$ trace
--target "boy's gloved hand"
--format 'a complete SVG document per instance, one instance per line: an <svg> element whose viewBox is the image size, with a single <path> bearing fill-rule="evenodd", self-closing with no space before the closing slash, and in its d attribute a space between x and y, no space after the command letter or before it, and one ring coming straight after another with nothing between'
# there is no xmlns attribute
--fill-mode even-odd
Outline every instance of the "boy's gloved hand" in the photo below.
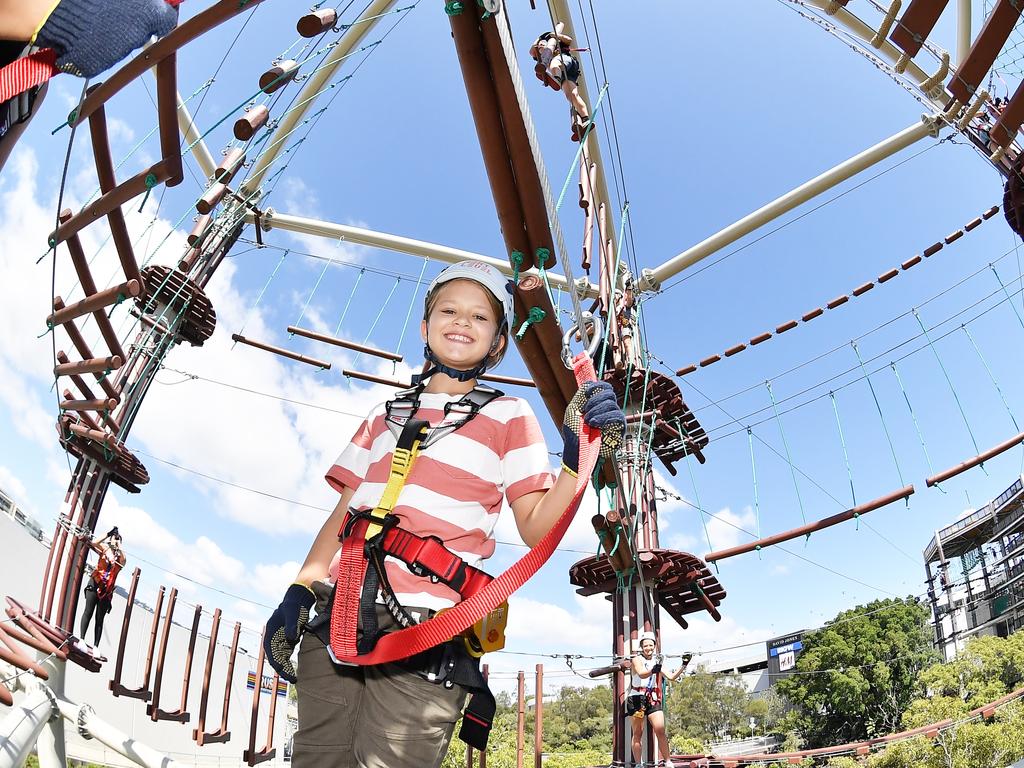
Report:
<svg viewBox="0 0 1024 768"><path fill-rule="evenodd" d="M613 388L606 382L587 382L581 386L570 402L565 411L562 430L564 443L563 454L563 468L575 476L578 472L579 456L579 443L583 424L600 429L602 434L600 458L607 459L613 456L621 442L625 424L625 416L617 402Z"/></svg>
<svg viewBox="0 0 1024 768"><path fill-rule="evenodd" d="M149 41L152 36L163 37L177 26L179 0L61 0L43 23L33 43L41 48L53 47L57 53L57 67L63 71L82 77L93 77L109 69Z"/></svg>
<svg viewBox="0 0 1024 768"><path fill-rule="evenodd" d="M660 661L652 666L651 671L651 675L656 675L660 673L662 669L662 665Z"/></svg>
<svg viewBox="0 0 1024 768"><path fill-rule="evenodd" d="M300 635L309 619L310 611L317 598L312 590L304 585L296 583L289 586L281 603L268 620L264 635L264 651L269 664L281 677L292 683L296 683L296 673L291 658L299 641Z"/></svg>

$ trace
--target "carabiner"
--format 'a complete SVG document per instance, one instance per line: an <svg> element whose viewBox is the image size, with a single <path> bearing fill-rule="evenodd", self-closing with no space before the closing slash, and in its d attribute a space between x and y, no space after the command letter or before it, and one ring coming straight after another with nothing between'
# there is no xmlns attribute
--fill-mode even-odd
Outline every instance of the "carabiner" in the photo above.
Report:
<svg viewBox="0 0 1024 768"><path fill-rule="evenodd" d="M582 314L582 321L584 326L591 326L592 334L590 344L586 351L591 360L597 352L602 339L602 324L600 318L585 310ZM586 339L586 328L581 329L578 323L571 326L563 336L561 354L562 362L568 369L572 369L573 354L570 349L570 340L579 331L582 338Z"/></svg>

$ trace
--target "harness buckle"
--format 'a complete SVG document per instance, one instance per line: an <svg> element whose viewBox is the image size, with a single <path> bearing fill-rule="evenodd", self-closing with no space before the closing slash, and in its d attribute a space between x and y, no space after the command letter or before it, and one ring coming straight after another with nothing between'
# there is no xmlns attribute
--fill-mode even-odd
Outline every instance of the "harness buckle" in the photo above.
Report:
<svg viewBox="0 0 1024 768"><path fill-rule="evenodd" d="M367 546L371 545L379 547L385 533L397 525L399 518L390 512L381 517L374 514L378 510L375 508L371 510L356 510L350 509L341 534L340 539L348 538L352 533L354 525L363 519L369 524L375 524L381 526L381 531L366 541Z"/></svg>

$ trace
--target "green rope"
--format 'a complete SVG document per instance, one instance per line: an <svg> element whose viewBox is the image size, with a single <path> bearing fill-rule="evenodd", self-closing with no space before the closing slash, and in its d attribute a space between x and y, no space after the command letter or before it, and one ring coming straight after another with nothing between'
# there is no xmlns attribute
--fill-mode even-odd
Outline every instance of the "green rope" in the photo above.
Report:
<svg viewBox="0 0 1024 768"><path fill-rule="evenodd" d="M961 327L964 331L978 355L1002 401L1013 424L1018 433L1021 431L1004 395L980 349L967 328L963 323Z"/></svg>
<svg viewBox="0 0 1024 768"><path fill-rule="evenodd" d="M926 461L930 475L935 474L932 465L922 432L899 373L894 362L890 362L890 366L895 376L903 395L916 430ZM942 492L941 486L936 486Z"/></svg>
<svg viewBox="0 0 1024 768"><path fill-rule="evenodd" d="M590 122L586 129L584 136L580 137L579 146L570 167L556 204L555 209L556 215L564 201L567 190L574 175L578 175L577 167L585 145L587 136L595 123L595 119L608 88L608 83L601 90L596 104L593 109Z"/></svg>
<svg viewBox="0 0 1024 768"><path fill-rule="evenodd" d="M510 257L513 267L513 285L519 285L520 271L523 263L524 255L520 250L513 250Z"/></svg>
<svg viewBox="0 0 1024 768"><path fill-rule="evenodd" d="M535 263L537 264L539 272L545 270L551 258L551 253L548 248L538 247L535 252Z"/></svg>
<svg viewBox="0 0 1024 768"><path fill-rule="evenodd" d="M330 258L324 266L303 306L299 316L294 325L300 326L305 313L309 306L317 290L328 270L333 263L338 249L343 239L339 239L335 245L339 246L332 250Z"/></svg>
<svg viewBox="0 0 1024 768"><path fill-rule="evenodd" d="M456 0L451 0L445 3L444 12L449 16L460 15L464 10L464 4Z"/></svg>
<svg viewBox="0 0 1024 768"><path fill-rule="evenodd" d="M334 334L336 337L340 336L341 328L359 284L365 272L365 267L360 269L352 288L336 327Z"/></svg>
<svg viewBox="0 0 1024 768"><path fill-rule="evenodd" d="M754 505L757 539L761 538L760 520L759 513L759 497L756 470L752 433L752 429L747 427L749 450L751 462L753 485Z"/></svg>
<svg viewBox="0 0 1024 768"><path fill-rule="evenodd" d="M138 210L141 214L145 205L149 198L151 191L158 183L156 175L152 173L150 173L145 176L144 182L146 190Z"/></svg>
<svg viewBox="0 0 1024 768"><path fill-rule="evenodd" d="M912 312L919 324L931 350L942 371L956 402L962 418L973 443L977 455L981 453L957 393L947 372L918 313L915 307ZM981 466L984 472L984 465L982 462Z"/></svg>
<svg viewBox="0 0 1024 768"><path fill-rule="evenodd" d="M277 264L268 277L266 282L260 291L254 303L250 308L239 332L239 336L243 334L249 318L261 302L272 281L273 281L291 249L286 249ZM237 342L233 342L232 347L233 348Z"/></svg>
<svg viewBox="0 0 1024 768"><path fill-rule="evenodd" d="M400 353L406 332L411 318L411 314L416 303L416 299L418 295L419 286L423 283L423 279L426 267L430 259L424 257L418 281L414 287L412 298L408 309L396 351Z"/></svg>
<svg viewBox="0 0 1024 768"><path fill-rule="evenodd" d="M1016 308L1003 282L999 276L993 264L989 264L989 266L997 280L1009 304L1021 325L1022 329L1024 329L1024 320Z"/></svg>
<svg viewBox="0 0 1024 768"><path fill-rule="evenodd" d="M609 280L612 287L612 294L610 301L609 313L614 313L614 287L617 281L618 270L621 259L623 240L626 223L628 219L629 203L627 202L624 206L620 220L620 228L614 273ZM606 318L604 333L604 340L598 376L598 380L602 380L607 360L607 356L604 352L607 348L607 344L610 332L611 322Z"/></svg>
<svg viewBox="0 0 1024 768"><path fill-rule="evenodd" d="M399 276L395 282L385 300L382 304L373 322L363 341L363 346L367 345L376 327L384 313L390 301L402 280ZM359 352L353 360L353 365L360 357L363 352Z"/></svg>
<svg viewBox="0 0 1024 768"><path fill-rule="evenodd" d="M542 322L546 317L546 313L542 308L534 306L529 309L528 317L521 325L515 335L517 340L522 340L530 326Z"/></svg>
<svg viewBox="0 0 1024 768"><path fill-rule="evenodd" d="M857 506L854 482L846 444L834 392L830 391L829 393L834 413L839 434L849 479L853 507Z"/></svg>
<svg viewBox="0 0 1024 768"><path fill-rule="evenodd" d="M706 518L707 513L701 502L692 466L692 461L685 461L692 486L697 507L701 515L701 521L708 545L709 551L714 549L711 541ZM677 426L688 439L689 437L688 432L677 417L675 420ZM715 565L716 571L718 566L716 561Z"/></svg>
<svg viewBox="0 0 1024 768"><path fill-rule="evenodd" d="M851 341L851 345L857 358L862 373L871 393L886 437L888 442L900 482L901 486L905 486L906 484L903 478L896 452L876 393L871 380L864 366L856 341Z"/></svg>
<svg viewBox="0 0 1024 768"><path fill-rule="evenodd" d="M784 447L786 452L786 456L797 497L800 510L803 522L806 524L806 519L795 471L787 441L781 420L778 413L777 406L772 389L770 381L766 381L766 386L771 399L773 412L780 431Z"/></svg>

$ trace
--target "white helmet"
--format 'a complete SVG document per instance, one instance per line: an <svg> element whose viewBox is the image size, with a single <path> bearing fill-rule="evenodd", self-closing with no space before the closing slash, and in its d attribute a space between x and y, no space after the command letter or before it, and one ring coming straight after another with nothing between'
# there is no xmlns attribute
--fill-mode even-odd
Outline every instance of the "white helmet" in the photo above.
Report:
<svg viewBox="0 0 1024 768"><path fill-rule="evenodd" d="M465 260L449 266L433 279L428 288L425 298L424 321L429 308L430 296L439 286L452 280L463 279L474 281L488 291L502 307L503 316L498 323L498 328L488 356L473 368L465 370L454 369L444 364L435 356L428 342L424 348L424 355L430 366L423 373L413 376L413 383L418 385L425 379L437 372L441 372L460 381L467 381L475 378L486 371L490 363L497 365L504 354L504 348L498 353L500 338L505 337L507 348L509 330L513 323L514 310L511 283L497 268L484 262L473 260Z"/></svg>
<svg viewBox="0 0 1024 768"><path fill-rule="evenodd" d="M654 633L649 631L642 631L638 636L637 640L638 644L642 644L645 640L649 640L656 643L656 637Z"/></svg>
<svg viewBox="0 0 1024 768"><path fill-rule="evenodd" d="M495 267L484 262L473 260L464 260L448 267L435 277L428 287L427 295L441 284L458 279L466 279L471 280L481 285L491 293L503 307L504 316L499 325L499 330L512 326L514 311L510 280Z"/></svg>

